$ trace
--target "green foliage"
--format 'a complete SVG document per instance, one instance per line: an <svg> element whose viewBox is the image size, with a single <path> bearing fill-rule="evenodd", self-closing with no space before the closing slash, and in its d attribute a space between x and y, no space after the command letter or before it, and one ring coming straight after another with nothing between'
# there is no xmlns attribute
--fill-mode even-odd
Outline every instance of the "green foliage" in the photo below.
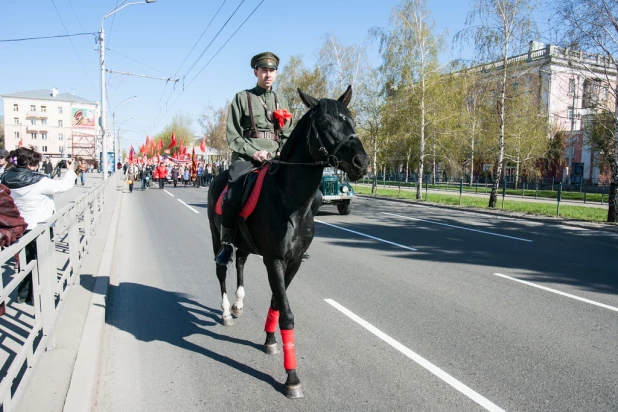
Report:
<svg viewBox="0 0 618 412"><path fill-rule="evenodd" d="M163 143L163 148L160 153L167 149L171 141L172 130L174 132L177 142L177 146L171 149L171 154L173 154L179 150L180 143L182 142L184 146L190 146L194 144L194 133L192 130L192 121L188 116L181 114L177 114L172 120L172 122L164 127L162 131L157 134L154 138L157 142L162 139Z"/></svg>
<svg viewBox="0 0 618 412"><path fill-rule="evenodd" d="M592 116L586 126L585 143L595 155L595 164L602 170L608 170L611 166L611 164L616 155L615 118L613 113L606 111L602 111Z"/></svg>

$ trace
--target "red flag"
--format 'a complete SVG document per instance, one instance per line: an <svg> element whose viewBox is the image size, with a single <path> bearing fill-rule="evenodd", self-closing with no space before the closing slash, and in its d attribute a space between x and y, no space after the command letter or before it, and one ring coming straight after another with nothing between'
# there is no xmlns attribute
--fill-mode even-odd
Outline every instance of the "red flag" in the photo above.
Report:
<svg viewBox="0 0 618 412"><path fill-rule="evenodd" d="M160 150L158 151L162 150L163 146L163 142L162 139L160 139L158 145L157 150Z"/></svg>
<svg viewBox="0 0 618 412"><path fill-rule="evenodd" d="M135 153L135 151L132 145L130 146L129 157L129 162L133 162L134 161L134 157L133 157Z"/></svg>
<svg viewBox="0 0 618 412"><path fill-rule="evenodd" d="M167 148L170 149L176 146L177 143L174 132L172 131L170 144L169 144Z"/></svg>
<svg viewBox="0 0 618 412"><path fill-rule="evenodd" d="M197 164L195 150L195 146L193 146L192 149L191 161L192 161L191 173L192 179L195 179L196 178L197 168Z"/></svg>
<svg viewBox="0 0 618 412"><path fill-rule="evenodd" d="M149 146L150 140L148 135L147 134L145 145L146 143L147 148Z"/></svg>
<svg viewBox="0 0 618 412"><path fill-rule="evenodd" d="M18 143L18 147L22 147L23 145L22 139L20 139Z"/></svg>
<svg viewBox="0 0 618 412"><path fill-rule="evenodd" d="M200 143L200 150L205 153L206 153L206 145L205 143L206 137L204 134L204 136Z"/></svg>

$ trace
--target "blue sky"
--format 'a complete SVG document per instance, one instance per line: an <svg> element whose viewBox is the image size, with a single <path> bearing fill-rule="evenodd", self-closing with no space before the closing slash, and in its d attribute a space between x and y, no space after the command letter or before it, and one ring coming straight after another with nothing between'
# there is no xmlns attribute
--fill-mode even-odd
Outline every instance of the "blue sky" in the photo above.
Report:
<svg viewBox="0 0 618 412"><path fill-rule="evenodd" d="M387 27L390 9L400 1L331 0L295 1L266 0L204 70L195 76L262 0L245 0L234 16L191 71L186 73L242 0L227 0L205 35L181 68L181 64L224 0L159 0L155 3L129 6L105 20L107 54L106 63L108 69L160 77L185 76L185 89L182 94L163 81L107 74L110 123L112 110L125 98L137 95L137 99L125 102L116 110L118 123L122 123L123 147L141 144L147 134L156 134L179 112L193 117L195 134L202 133L196 119L207 105L220 107L238 91L255 85L255 78L249 65L250 57L259 52L269 50L279 54L284 65L291 55L302 54L307 63L313 63L324 36L328 33L335 35L344 44L364 43L371 27ZM0 44L0 93L56 87L62 92L70 92L93 101L100 101L99 54L93 36L72 37L73 44L66 38ZM103 16L115 7L117 0L31 0L4 2L0 16L0 39L18 38L98 31ZM465 0L430 0L429 4L437 31L449 30L448 39L463 28L469 5ZM451 56L450 46L441 58L447 61ZM371 58L378 62L377 50L372 47ZM175 88L183 88L180 81Z"/></svg>

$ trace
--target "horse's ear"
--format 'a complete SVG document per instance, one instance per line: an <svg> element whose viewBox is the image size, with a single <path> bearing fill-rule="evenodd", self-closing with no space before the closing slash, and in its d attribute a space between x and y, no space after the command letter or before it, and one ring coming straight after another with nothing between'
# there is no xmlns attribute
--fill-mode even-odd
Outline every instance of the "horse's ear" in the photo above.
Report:
<svg viewBox="0 0 618 412"><path fill-rule="evenodd" d="M303 103L310 109L317 105L319 103L318 100L311 96L302 92L300 89L297 89L300 97Z"/></svg>
<svg viewBox="0 0 618 412"><path fill-rule="evenodd" d="M342 94L338 100L339 101L343 103L346 107L348 106L351 100L352 96L352 87L353 86L349 85L345 92Z"/></svg>

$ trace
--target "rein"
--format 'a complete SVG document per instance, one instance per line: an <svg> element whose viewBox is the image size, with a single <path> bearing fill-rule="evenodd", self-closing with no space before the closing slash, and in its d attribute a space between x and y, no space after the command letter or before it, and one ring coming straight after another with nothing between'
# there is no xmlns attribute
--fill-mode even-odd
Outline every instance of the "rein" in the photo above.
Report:
<svg viewBox="0 0 618 412"><path fill-rule="evenodd" d="M288 162L275 159L268 160L268 163L276 164L291 165L319 166L323 167L330 166L337 168L339 164L339 160L336 155L340 148L352 138L355 137L359 137L355 134L351 134L345 137L335 148L332 154L328 152L321 138L319 133L315 128L313 116L315 112L310 113L311 121L307 136L308 143L312 129L315 131L315 135L320 146L321 147L317 150L327 158L325 160L310 162ZM311 155L315 161L315 157L312 152Z"/></svg>

